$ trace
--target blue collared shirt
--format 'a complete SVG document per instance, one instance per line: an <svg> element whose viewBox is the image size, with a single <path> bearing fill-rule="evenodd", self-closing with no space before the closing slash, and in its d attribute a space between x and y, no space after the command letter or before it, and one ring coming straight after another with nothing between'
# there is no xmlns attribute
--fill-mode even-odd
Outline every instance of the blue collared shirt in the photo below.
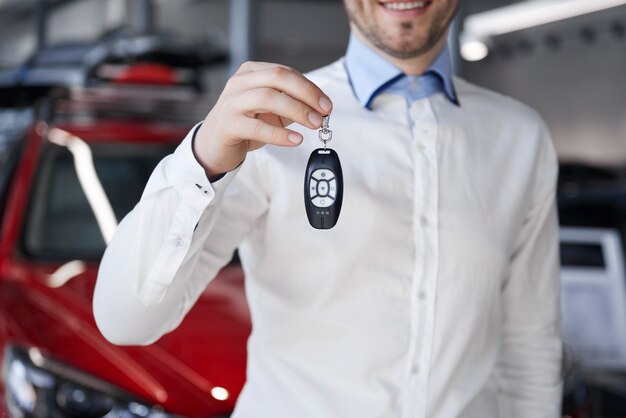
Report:
<svg viewBox="0 0 626 418"><path fill-rule="evenodd" d="M366 45L352 32L345 57L345 65L355 96L364 107L371 109L372 102L379 93L386 92L404 95L409 102L426 97L438 92L443 92L449 100L455 104L459 105L452 78L452 71L448 46L443 49L429 68L421 76L407 76L402 71Z"/></svg>

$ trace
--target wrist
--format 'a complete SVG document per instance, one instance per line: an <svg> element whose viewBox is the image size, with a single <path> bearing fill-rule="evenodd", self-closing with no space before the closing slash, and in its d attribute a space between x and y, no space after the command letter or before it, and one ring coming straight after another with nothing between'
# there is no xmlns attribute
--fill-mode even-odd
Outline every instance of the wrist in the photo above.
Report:
<svg viewBox="0 0 626 418"><path fill-rule="evenodd" d="M192 152L196 160L204 170L207 178L210 182L214 182L219 180L225 176L228 171L217 171L210 168L205 162L205 159L201 158L200 153L197 148L197 142L196 140L198 133L202 128L203 123L200 123L197 127L192 136Z"/></svg>

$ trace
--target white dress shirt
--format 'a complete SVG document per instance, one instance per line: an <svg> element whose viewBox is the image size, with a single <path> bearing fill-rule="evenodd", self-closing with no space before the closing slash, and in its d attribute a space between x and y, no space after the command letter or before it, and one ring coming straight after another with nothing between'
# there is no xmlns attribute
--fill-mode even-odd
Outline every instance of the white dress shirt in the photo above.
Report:
<svg viewBox="0 0 626 418"><path fill-rule="evenodd" d="M545 125L534 111L511 99L455 79L456 92L463 107L457 107L440 93L408 103L403 96L383 92L371 102L371 111L362 107L353 94L341 60L308 75L334 102L330 126L334 133L330 146L337 151L343 165L344 191L342 214L333 230L315 230L308 224L303 201L304 170L310 153L321 145L315 131L295 126L304 136L303 144L294 148L267 146L250 154L239 168L211 185L191 152L192 131L176 151L157 166L137 207L122 221L102 261L94 298L94 314L104 337L117 344L150 344L177 326L209 282L239 246L253 326L248 345L247 381L236 406L234 418L556 418L560 416L561 380L561 347L559 318L558 223L554 196L558 166L555 152Z"/></svg>

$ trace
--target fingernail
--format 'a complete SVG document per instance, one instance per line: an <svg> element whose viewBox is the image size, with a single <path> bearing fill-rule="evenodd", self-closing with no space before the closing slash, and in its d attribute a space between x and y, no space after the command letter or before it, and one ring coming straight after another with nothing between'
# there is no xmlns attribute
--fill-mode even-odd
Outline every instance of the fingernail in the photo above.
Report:
<svg viewBox="0 0 626 418"><path fill-rule="evenodd" d="M302 140L303 139L301 135L296 133L290 133L288 136L289 141L295 144L299 144Z"/></svg>
<svg viewBox="0 0 626 418"><path fill-rule="evenodd" d="M332 110L332 105L331 101L327 98L325 97L321 97L319 101L320 107L326 112L330 112L331 108Z"/></svg>
<svg viewBox="0 0 626 418"><path fill-rule="evenodd" d="M322 117L316 113L313 112L309 112L308 115L308 119L311 123L312 124L316 126L320 126L322 122Z"/></svg>

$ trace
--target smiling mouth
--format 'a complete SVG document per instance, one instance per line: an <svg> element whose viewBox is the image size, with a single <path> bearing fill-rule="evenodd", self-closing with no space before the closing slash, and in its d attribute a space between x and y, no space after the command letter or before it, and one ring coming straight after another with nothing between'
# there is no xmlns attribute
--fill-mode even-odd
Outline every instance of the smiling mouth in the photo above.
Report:
<svg viewBox="0 0 626 418"><path fill-rule="evenodd" d="M380 3L383 7L389 10L396 10L401 11L410 10L423 9L431 3L428 1L415 1L413 2L392 2Z"/></svg>

